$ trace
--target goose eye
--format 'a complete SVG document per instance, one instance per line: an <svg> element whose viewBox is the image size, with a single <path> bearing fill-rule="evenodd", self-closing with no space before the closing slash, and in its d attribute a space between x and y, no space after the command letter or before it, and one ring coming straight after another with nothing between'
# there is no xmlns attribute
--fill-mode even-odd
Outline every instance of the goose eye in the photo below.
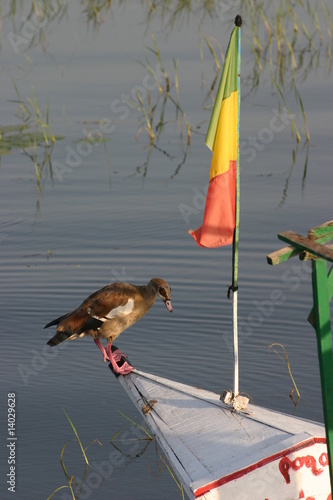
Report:
<svg viewBox="0 0 333 500"><path fill-rule="evenodd" d="M159 289L159 293L162 297L166 298L167 296L164 288L160 287Z"/></svg>

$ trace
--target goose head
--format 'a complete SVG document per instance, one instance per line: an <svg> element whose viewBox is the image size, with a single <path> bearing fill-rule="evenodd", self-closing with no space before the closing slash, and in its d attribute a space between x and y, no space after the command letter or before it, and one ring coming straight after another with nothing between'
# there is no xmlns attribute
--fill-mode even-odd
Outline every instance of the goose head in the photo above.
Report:
<svg viewBox="0 0 333 500"><path fill-rule="evenodd" d="M173 310L171 303L171 289L168 284L167 282L162 279L158 278L154 278L149 282L148 287L154 288L153 289L157 296L161 298L169 312L172 312Z"/></svg>

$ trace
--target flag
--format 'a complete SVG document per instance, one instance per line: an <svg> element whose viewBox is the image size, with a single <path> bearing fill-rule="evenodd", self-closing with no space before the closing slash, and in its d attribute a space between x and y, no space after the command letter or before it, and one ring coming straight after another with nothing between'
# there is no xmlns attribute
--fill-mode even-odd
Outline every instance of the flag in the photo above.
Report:
<svg viewBox="0 0 333 500"><path fill-rule="evenodd" d="M239 47L240 33L240 27L237 23L231 35L226 55L223 69L206 138L206 144L212 151L212 157L208 189L206 198L203 223L197 230L188 230L199 246L208 247L217 247L233 243L235 224L238 146L239 94L238 74L240 66L240 51Z"/></svg>

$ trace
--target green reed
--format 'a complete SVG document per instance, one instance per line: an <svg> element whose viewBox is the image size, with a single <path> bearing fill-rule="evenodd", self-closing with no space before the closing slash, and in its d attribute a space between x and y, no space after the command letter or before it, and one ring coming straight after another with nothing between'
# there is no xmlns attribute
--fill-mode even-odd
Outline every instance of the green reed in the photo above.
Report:
<svg viewBox="0 0 333 500"><path fill-rule="evenodd" d="M111 9L112 0L87 0L81 2L84 6L83 12L86 16L88 23L92 23L93 29L99 28L107 18Z"/></svg>
<svg viewBox="0 0 333 500"><path fill-rule="evenodd" d="M298 399L300 398L300 394L297 387L296 383L292 374L289 360L287 352L285 348L282 344L278 343L274 343L268 346L268 347L273 350L276 355L284 362L286 362L288 369L289 374L292 381L298 397ZM284 353L284 357L280 355L278 351L274 348L276 347L280 347ZM292 396L292 392L291 390L290 396Z"/></svg>
<svg viewBox="0 0 333 500"><path fill-rule="evenodd" d="M17 97L14 103L19 104L15 114L20 123L14 125L0 126L0 156L10 154L14 148L20 150L33 162L38 188L40 190L43 171L47 165L52 179L52 168L51 159L54 143L64 137L60 136L55 136L50 128L49 121L49 104L48 99L46 105L45 112L43 112L35 94L34 89L32 89L32 96L24 100L21 96L17 86L13 79L12 81Z"/></svg>
<svg viewBox="0 0 333 500"><path fill-rule="evenodd" d="M130 424L128 425L136 427L141 431L143 432L143 433L146 437L145 439L150 441L154 439L153 438L144 427L139 424L129 417L124 413L119 410L117 410L122 416L130 422ZM118 436L124 429L124 427L123 427L111 438L111 442L115 440Z"/></svg>
<svg viewBox="0 0 333 500"><path fill-rule="evenodd" d="M35 139L37 144L37 135L39 131L42 133L45 145L48 146L56 141L56 139L51 130L49 124L49 101L47 98L45 113L43 113L37 100L33 87L32 88L32 97L28 97L25 102L21 96L13 78L12 82L18 98L17 103L18 101L19 106L15 114L20 119L24 125L35 128Z"/></svg>
<svg viewBox="0 0 333 500"><path fill-rule="evenodd" d="M180 491L180 492L182 499L183 500L185 500L184 492L183 488L182 483L179 482L176 477L172 470L168 464L165 458L160 457L160 458L162 462L162 466L165 465L167 469L177 486Z"/></svg>
<svg viewBox="0 0 333 500"><path fill-rule="evenodd" d="M305 105L300 97L299 83L306 79L310 72L318 68L321 60L325 56L325 71L328 75L332 68L332 36L333 28L332 9L329 0L306 1L302 0L281 0L274 2L259 0L240 0L237 8L244 20L243 40L250 48L252 55L252 64L246 74L242 74L242 80L250 82L250 91L255 92L260 86L266 68L268 65L273 88L279 87L278 100L287 101L287 96L295 90L296 105L300 110L303 121L304 135L307 141L310 137L309 126L307 122ZM157 0L153 2L142 0L141 4L145 13L147 30L152 20L160 19L165 33L178 28L185 22L195 19L200 27L203 17L219 18L223 28L230 25L234 12L234 7L230 5L230 10L218 0L199 0L195 3L188 0ZM150 94L146 102L141 94L141 99L135 96L136 106L142 116L143 124L140 128L139 133L144 129L148 132L150 139L155 140L164 122L155 123L160 108L167 110L162 99L158 105ZM32 0L27 18L32 20L35 15L38 19L50 22L56 19L60 20L67 14L68 2L45 0ZM185 124L190 142L190 128L184 110L182 114L179 99L178 65L174 67L175 81L171 84L161 60L161 56L155 38L153 37L154 48L150 49L161 65L165 81L157 83L160 94L167 97L167 104L172 102L172 85L176 88L176 108ZM82 11L88 22L98 28L106 20L114 4L111 0L81 0ZM216 75L210 89L215 87L217 80L217 74L224 57L219 58L211 38L205 34L200 35L200 54L203 59L202 39L207 46L216 66ZM21 2L12 0L8 14L14 21L23 8ZM45 27L41 32L36 34L30 44L39 41L45 47ZM154 77L154 71L150 61L146 59L145 67ZM292 122L292 135L298 141L301 137ZM118 4L123 4L123 0L118 0ZM289 102L289 109L294 106Z"/></svg>
<svg viewBox="0 0 333 500"><path fill-rule="evenodd" d="M20 0L11 0L8 12L5 14L4 18L12 20L14 33L20 37L27 23L29 23L29 35L22 43L18 42L19 50L24 52L34 46L40 45L45 52L46 48L46 34L49 30L52 22L56 21L60 22L66 15L68 8L68 2L59 0L32 0L26 15L21 21L21 25L16 25L16 18L23 10L23 2ZM25 6L24 5L25 10L28 2L24 2Z"/></svg>
<svg viewBox="0 0 333 500"><path fill-rule="evenodd" d="M75 427L72 421L65 410L63 410L72 428L78 442L82 452L84 458L87 465L89 465L89 463L84 449Z"/></svg>
<svg viewBox="0 0 333 500"><path fill-rule="evenodd" d="M139 440L143 441L147 441L147 444L140 453L136 454L134 458L136 458L140 456L144 453L147 448L148 444L153 440L153 437L148 433L147 429L133 420L121 411L117 410L124 418L128 420L129 424L127 426L123 427L118 431L115 434L111 439L111 443L117 450L128 458L133 459L133 456L125 453L117 446L116 446L115 442L120 434L129 426L133 426L139 429L143 433L144 437ZM159 456L161 463L159 470L160 472L165 465L176 484L180 491L183 500L185 500L185 498L182 484L178 481L175 475L166 460L166 457L162 458L163 457ZM149 402L147 405L149 413Z"/></svg>
<svg viewBox="0 0 333 500"><path fill-rule="evenodd" d="M163 24L169 31L180 26L184 23L188 22L191 17L197 16L199 25L205 17L214 17L216 14L216 7L220 5L220 0L198 0L194 2L190 0L154 0L154 2L148 2L145 0L141 0L141 3L146 11L146 17L147 25L148 27L155 18L159 18L163 20Z"/></svg>
<svg viewBox="0 0 333 500"><path fill-rule="evenodd" d="M63 489L70 489L72 496L73 500L76 498L74 492L73 488L75 483L75 475L69 475L66 468L64 461L64 454L68 444L68 440L64 445L61 452L60 457L60 462L65 475L68 482L68 487L67 485L63 485L57 488L48 496L47 500L49 500L59 491ZM76 437L76 441L78 442L82 452L82 454L86 463L84 478L86 476L88 468L91 467L94 469L89 463L86 453L86 450L93 444L97 442L101 447L103 445L95 438L85 449L83 446L75 426L64 408L63 410ZM77 498L79 498L80 494L77 494Z"/></svg>
<svg viewBox="0 0 333 500"><path fill-rule="evenodd" d="M310 2L283 0L276 2L264 2L260 0L241 0L239 10L243 18L243 44L246 43L251 50L252 62L246 66L246 71L242 70L242 81L244 86L250 88L250 93L255 93L259 88L267 67L272 85L276 90L279 103L283 103L290 115L291 131L292 138L298 143L302 139L301 134L292 115L291 110L294 106L290 101L289 95L294 93L296 105L300 111L303 122L301 129L306 141L310 140L310 132L304 103L299 89L301 84L312 71L318 69L323 54L325 58L325 69L327 76L332 68L332 39L333 25L331 8L327 0ZM202 33L201 39L205 41L216 67L215 77L210 87L210 93L214 90L218 80L219 66L216 61L218 57L209 38ZM233 11L224 9L222 25L230 24L230 17ZM203 53L202 42L200 42L200 58L203 63ZM219 13L219 3L215 2L216 13ZM195 8L191 13L195 16ZM325 42L325 50L322 49Z"/></svg>
<svg viewBox="0 0 333 500"><path fill-rule="evenodd" d="M296 102L300 109L303 120L303 132L306 140L311 139L304 106L297 82L303 82L312 70L318 68L323 45L323 23L326 29L325 67L328 73L332 66L332 30L333 26L331 9L327 0L311 2L283 0L270 5L258 0L244 0L240 3L244 9L243 16L247 30L245 31L247 40L254 56L254 66L258 76L254 81L252 88L253 92L259 87L261 75L268 64L273 85L277 90L278 97L290 112L290 108L287 104L287 94L294 90ZM301 136L292 117L291 122L291 133L298 143L301 139Z"/></svg>
<svg viewBox="0 0 333 500"><path fill-rule="evenodd" d="M145 62L139 61L139 64L144 67L148 74L152 76L156 85L157 93L147 89L145 103L140 92L137 93L137 101L129 103L142 115L145 126L140 125L137 135L140 134L143 128L147 131L152 142L159 137L167 121L165 117L169 103L175 112L175 118L174 120L177 124L180 135L182 135L182 124L185 124L187 143L190 144L191 140L191 129L184 110L182 108L179 101L179 89L178 62L173 58L173 84L170 80L170 77L162 60L161 54L153 33L152 38L154 47L147 47L154 57L154 61L152 63L147 56ZM158 75L155 68L159 68ZM171 92L175 89L175 95Z"/></svg>
<svg viewBox="0 0 333 500"><path fill-rule="evenodd" d="M208 48L210 52L213 57L216 67L217 73L221 68L221 64L220 64L218 56L215 50L213 45L206 35L203 33L202 32L201 36L207 45ZM201 60L203 60L203 53L201 49Z"/></svg>

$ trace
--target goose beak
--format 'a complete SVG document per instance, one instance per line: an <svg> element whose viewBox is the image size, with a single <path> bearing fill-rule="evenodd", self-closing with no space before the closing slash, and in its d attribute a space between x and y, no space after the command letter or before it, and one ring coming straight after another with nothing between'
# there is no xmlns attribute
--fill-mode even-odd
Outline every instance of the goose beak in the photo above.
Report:
<svg viewBox="0 0 333 500"><path fill-rule="evenodd" d="M165 303L165 305L169 312L172 312L173 310L171 303L171 300L166 300Z"/></svg>

